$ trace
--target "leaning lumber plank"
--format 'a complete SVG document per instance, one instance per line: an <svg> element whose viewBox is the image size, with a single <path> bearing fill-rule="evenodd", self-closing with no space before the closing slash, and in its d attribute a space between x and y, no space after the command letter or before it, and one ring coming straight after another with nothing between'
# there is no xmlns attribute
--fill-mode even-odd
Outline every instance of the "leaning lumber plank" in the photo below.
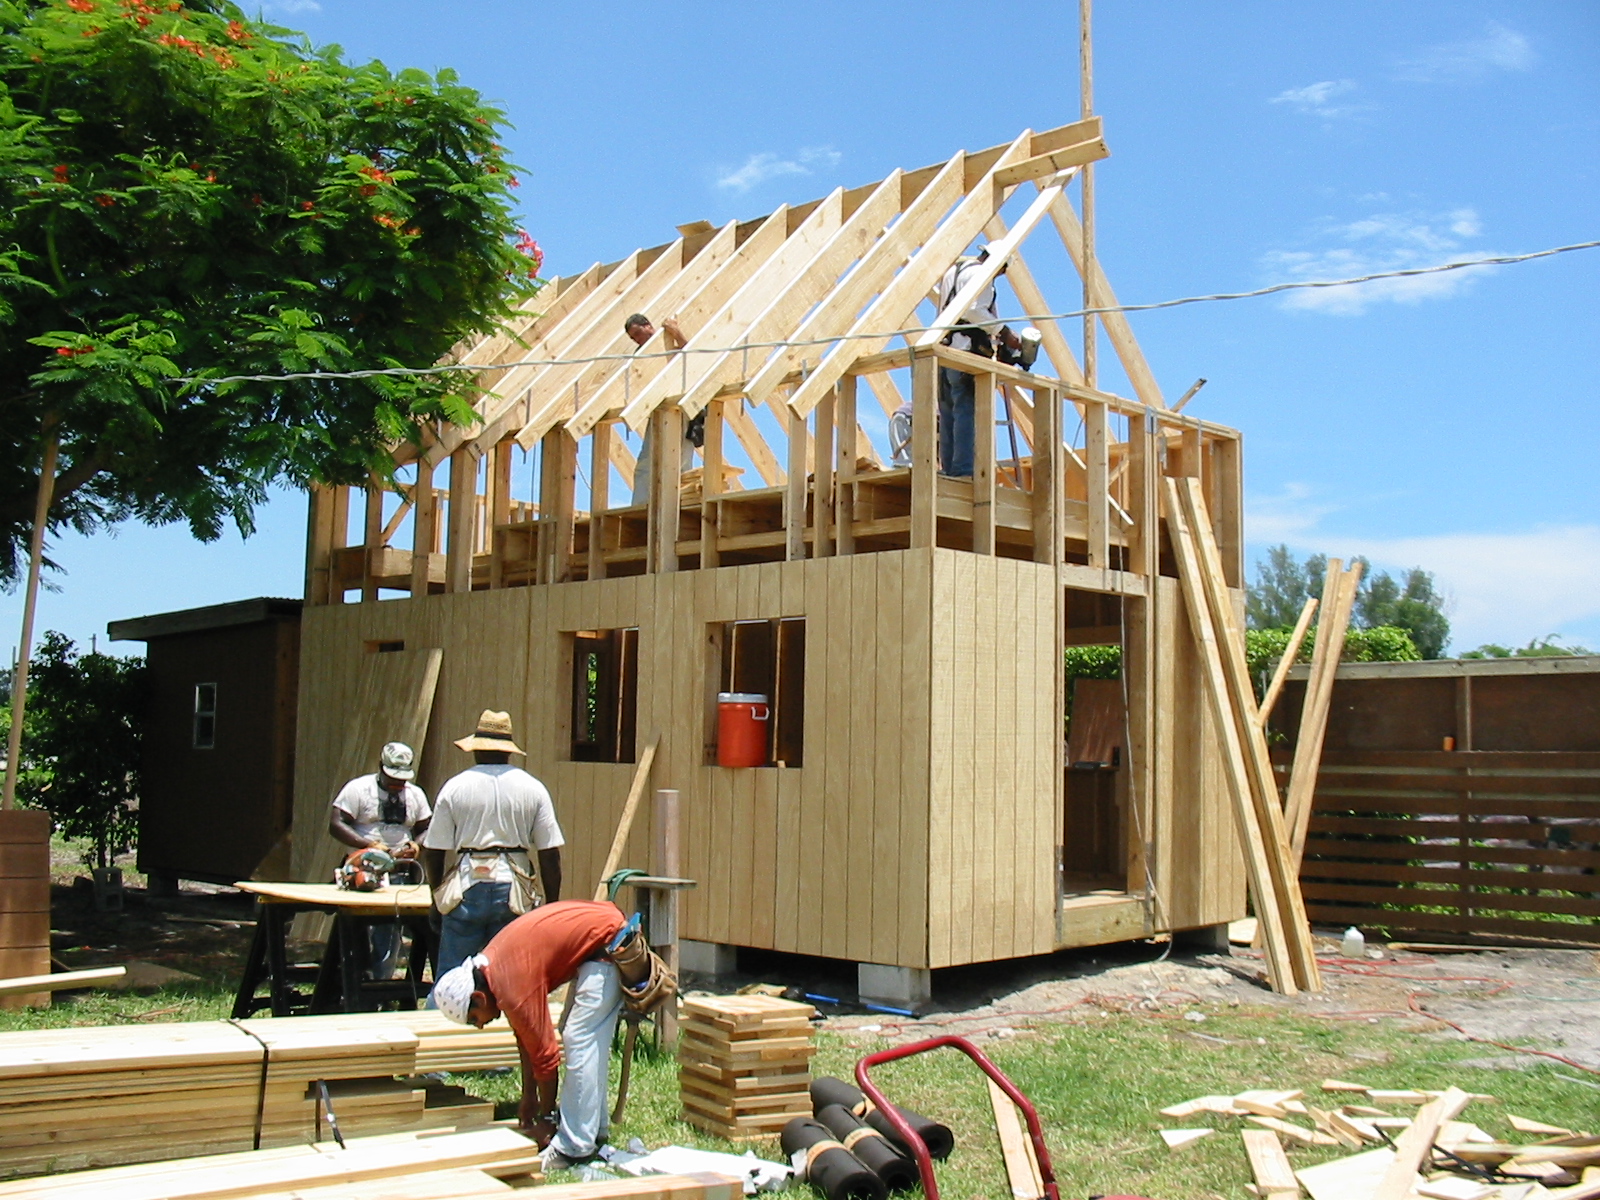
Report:
<svg viewBox="0 0 1600 1200"><path fill-rule="evenodd" d="M1041 1175L1031 1141L1024 1128L1015 1104L1005 1092L991 1079L988 1083L989 1095L1011 1191L1016 1200L1037 1200L1045 1194Z"/></svg>
<svg viewBox="0 0 1600 1200"><path fill-rule="evenodd" d="M1444 1122L1454 1119L1471 1099L1463 1090L1452 1087L1420 1110L1413 1123L1395 1142L1395 1158L1385 1172L1372 1200L1404 1200L1413 1188L1418 1171L1425 1166L1438 1132Z"/></svg>
<svg viewBox="0 0 1600 1200"><path fill-rule="evenodd" d="M1271 712L1293 666L1297 659L1312 618L1319 604L1317 597L1311 597L1306 600L1272 678L1263 696L1257 715L1257 723L1264 728L1268 724Z"/></svg>
<svg viewBox="0 0 1600 1200"><path fill-rule="evenodd" d="M1276 879L1282 870L1270 861L1275 857L1265 843L1226 680L1209 602L1203 583L1192 531L1180 501L1176 481L1168 477L1164 494L1174 555L1178 558L1180 582L1199 654L1202 684L1222 750L1222 772L1234 817L1262 935L1268 980L1273 989L1289 996L1300 991L1286 935Z"/></svg>
<svg viewBox="0 0 1600 1200"><path fill-rule="evenodd" d="M11 978L0 980L0 996L45 991L93 987L121 979L126 975L126 968L118 966Z"/></svg>
<svg viewBox="0 0 1600 1200"><path fill-rule="evenodd" d="M607 880L618 869L631 832L635 816L649 779L652 765L659 745L660 737L659 733L653 735L640 757L610 849L593 898L596 902L606 899Z"/></svg>
<svg viewBox="0 0 1600 1200"><path fill-rule="evenodd" d="M1243 1130L1241 1135L1257 1187L1265 1200L1288 1200L1299 1195L1300 1187L1281 1144L1275 1132L1263 1129Z"/></svg>
<svg viewBox="0 0 1600 1200"><path fill-rule="evenodd" d="M0 1184L0 1197L26 1196L40 1200L98 1200L113 1193L120 1200L220 1200L257 1193L342 1184L419 1172L483 1166L527 1156L530 1142L512 1129L498 1128L405 1141L384 1140L376 1146L364 1139L350 1140L345 1148L318 1146L309 1153L277 1158L270 1152L249 1151L162 1164L168 1170L117 1176L123 1168Z"/></svg>

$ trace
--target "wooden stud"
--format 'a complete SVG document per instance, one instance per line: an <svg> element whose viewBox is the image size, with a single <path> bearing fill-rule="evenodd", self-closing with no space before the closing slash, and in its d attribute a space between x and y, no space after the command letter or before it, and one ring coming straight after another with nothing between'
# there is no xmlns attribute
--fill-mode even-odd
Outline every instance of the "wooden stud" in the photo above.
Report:
<svg viewBox="0 0 1600 1200"><path fill-rule="evenodd" d="M812 558L830 557L833 553L833 516L836 488L836 470L834 448L836 429L835 415L838 389L837 384L835 390L822 400L814 410L813 469L811 521L813 531Z"/></svg>
<svg viewBox="0 0 1600 1200"><path fill-rule="evenodd" d="M333 489L324 485L312 484L308 489L308 521L306 563L306 604L321 605L329 603L332 558L334 508L332 495Z"/></svg>
<svg viewBox="0 0 1600 1200"><path fill-rule="evenodd" d="M556 428L546 434L542 441L541 468L540 547L541 559L538 572L541 582L560 583L570 579L575 514L577 443L565 428Z"/></svg>
<svg viewBox="0 0 1600 1200"><path fill-rule="evenodd" d="M611 421L603 420L594 426L591 436L590 480L590 505L587 558L587 579L600 580L606 577L605 557L607 524L606 514L610 507L611 452L615 428Z"/></svg>
<svg viewBox="0 0 1600 1200"><path fill-rule="evenodd" d="M384 489L375 476L371 476L364 490L363 560L362 601L374 601L378 598L377 569L380 556Z"/></svg>
<svg viewBox="0 0 1600 1200"><path fill-rule="evenodd" d="M505 536L499 527L509 522L511 509L512 444L508 438L495 443L489 453L489 464L486 476L486 499L488 534L488 547L490 555L489 586L496 589L504 585Z"/></svg>
<svg viewBox="0 0 1600 1200"><path fill-rule="evenodd" d="M1093 162L1084 165L1081 171L1082 204L1081 251L1079 259L1083 285L1083 308L1088 309L1096 307L1095 290L1092 283L1098 269L1095 251L1095 199ZM1088 120L1093 112L1092 39L1092 0L1080 0L1080 119ZM1088 312L1083 318L1083 366L1086 385L1092 388L1097 386L1096 315Z"/></svg>
<svg viewBox="0 0 1600 1200"><path fill-rule="evenodd" d="M972 480L972 549L975 554L995 555L995 377L989 374L974 376L974 472Z"/></svg>
<svg viewBox="0 0 1600 1200"><path fill-rule="evenodd" d="M1035 443L1032 492L1034 548L1034 561L1056 566L1061 562L1064 554L1064 534L1061 521L1064 480L1064 459L1061 423L1061 400L1051 388L1037 386L1034 390L1034 427Z"/></svg>
<svg viewBox="0 0 1600 1200"><path fill-rule="evenodd" d="M454 593L471 591L473 558L476 551L475 537L478 460L475 449L469 444L451 454L448 509L449 536L447 544L446 591Z"/></svg>
<svg viewBox="0 0 1600 1200"><path fill-rule="evenodd" d="M420 456L416 462L416 479L413 485L412 503L413 509L413 537L410 590L413 598L429 595L431 565L439 535L437 499L433 485L434 465Z"/></svg>
<svg viewBox="0 0 1600 1200"><path fill-rule="evenodd" d="M790 410L787 414L788 456L787 480L784 504L784 515L786 536L785 553L787 559L791 561L806 558L805 537L807 485L805 419Z"/></svg>
<svg viewBox="0 0 1600 1200"><path fill-rule="evenodd" d="M857 377L848 374L839 381L836 400L836 421L839 441L835 507L836 553L842 555L854 554L854 507L859 445L870 445L859 424L857 414Z"/></svg>
<svg viewBox="0 0 1600 1200"><path fill-rule="evenodd" d="M649 556L653 573L670 573L678 570L677 542L680 522L680 484L682 468L683 414L675 405L664 405L651 414L652 428L651 449L653 454L649 522Z"/></svg>
<svg viewBox="0 0 1600 1200"><path fill-rule="evenodd" d="M701 539L700 568L705 569L720 566L719 533L720 508L717 498L723 493L725 412L728 402L714 399L705 407L704 439L701 449L702 464L701 505Z"/></svg>
<svg viewBox="0 0 1600 1200"><path fill-rule="evenodd" d="M1108 413L1105 404L1089 403L1085 412L1087 483L1087 554L1089 567L1110 568L1110 552L1109 439L1108 432Z"/></svg>
<svg viewBox="0 0 1600 1200"><path fill-rule="evenodd" d="M936 506L938 471L937 445L938 432L938 364L934 355L915 358L912 365L912 440L910 545L912 549L935 546L937 533Z"/></svg>
<svg viewBox="0 0 1600 1200"><path fill-rule="evenodd" d="M1230 588L1245 587L1245 563L1244 559L1242 453L1241 439L1236 438L1213 438L1210 442L1210 462L1207 475L1210 508L1225 579Z"/></svg>

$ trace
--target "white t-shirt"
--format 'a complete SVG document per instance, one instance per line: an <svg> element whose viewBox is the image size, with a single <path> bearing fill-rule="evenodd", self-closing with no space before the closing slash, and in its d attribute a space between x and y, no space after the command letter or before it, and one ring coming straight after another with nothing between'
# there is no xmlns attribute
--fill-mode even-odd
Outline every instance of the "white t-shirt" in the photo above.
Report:
<svg viewBox="0 0 1600 1200"><path fill-rule="evenodd" d="M564 845L564 837L555 816L552 800L543 783L521 769L507 764L479 764L447 780L436 797L433 819L423 838L424 847L448 851L499 847L547 850ZM498 862L489 881L477 876L477 881L509 882L512 876L509 864ZM466 870L468 861L464 856L461 869Z"/></svg>
<svg viewBox="0 0 1600 1200"><path fill-rule="evenodd" d="M978 293L972 304L959 316L959 322L975 324L998 319L996 289L992 283ZM939 292L941 311L958 294L962 286L970 276L970 270L980 265L975 259L956 263L948 269L941 281ZM951 335L950 344L953 349L972 351L972 338L968 334L956 332ZM997 334L996 326L986 326L992 338Z"/></svg>
<svg viewBox="0 0 1600 1200"><path fill-rule="evenodd" d="M425 794L421 788L410 782L404 784L402 790L406 806L404 823L400 825L382 823L383 805L389 794L379 782L376 773L351 779L340 791L333 802L333 807L346 814L358 836L369 839L377 837L387 846L399 846L411 839L410 831L420 822L430 817L431 811Z"/></svg>

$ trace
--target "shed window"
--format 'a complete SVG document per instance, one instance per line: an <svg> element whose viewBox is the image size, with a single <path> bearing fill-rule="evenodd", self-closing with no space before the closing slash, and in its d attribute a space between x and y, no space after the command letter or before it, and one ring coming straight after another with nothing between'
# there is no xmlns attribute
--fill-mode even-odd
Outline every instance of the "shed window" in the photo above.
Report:
<svg viewBox="0 0 1600 1200"><path fill-rule="evenodd" d="M803 759L803 735L806 621L801 617L737 621L711 627L714 660L712 678L718 681L717 692L765 695L770 708L767 765L778 767L801 767ZM714 694L708 707L707 762L717 762L718 717Z"/></svg>
<svg viewBox="0 0 1600 1200"><path fill-rule="evenodd" d="M217 683L200 683L195 685L193 716L193 747L199 749L214 749L216 732Z"/></svg>
<svg viewBox="0 0 1600 1200"><path fill-rule="evenodd" d="M636 761L636 729L639 629L593 630L572 633L571 732L570 759L576 761L621 763Z"/></svg>

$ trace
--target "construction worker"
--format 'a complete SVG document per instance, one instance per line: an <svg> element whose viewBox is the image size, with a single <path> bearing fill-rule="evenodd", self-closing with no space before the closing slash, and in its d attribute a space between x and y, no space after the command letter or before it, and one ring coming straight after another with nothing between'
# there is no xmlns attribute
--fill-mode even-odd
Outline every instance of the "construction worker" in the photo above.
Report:
<svg viewBox="0 0 1600 1200"><path fill-rule="evenodd" d="M649 504L650 499L650 483L652 476L652 438L649 425L643 436L635 468L633 487L633 502L636 506ZM692 462L695 450L703 446L705 415L703 411L685 423L680 462L686 470ZM637 347L645 346L657 331L654 323L644 313L634 313L625 320L624 331ZM661 323L667 348L673 350L680 349L688 343L674 316L669 316Z"/></svg>
<svg viewBox="0 0 1600 1200"><path fill-rule="evenodd" d="M415 757L411 747L401 742L389 742L382 747L378 772L352 779L342 787L330 806L328 829L331 836L353 850L380 848L400 859L417 857L417 842L428 829L432 813L424 791L414 783ZM403 929L398 922L371 926L369 972L375 979L391 979L401 949Z"/></svg>
<svg viewBox="0 0 1600 1200"><path fill-rule="evenodd" d="M673 997L675 982L637 933L637 917L627 921L616 906L607 902L569 901L548 904L511 922L481 952L437 979L431 1003L450 1020L480 1028L503 1013L516 1036L522 1063L522 1092L518 1115L519 1127L541 1146L545 1170L567 1167L592 1159L610 1130L607 1099L611 1043L624 1002L641 1013ZM559 1043L550 1013L550 992L570 982L571 1006ZM564 1056L566 1073L557 1108L558 1069Z"/></svg>
<svg viewBox="0 0 1600 1200"><path fill-rule="evenodd" d="M975 377L957 368L940 365L938 394L940 474L958 478L969 478L973 475L975 446ZM1007 327L994 324L998 321L996 290L992 282L982 289L958 316L959 323L953 326L942 341L946 346L993 359L996 340L1014 351L1023 345L1019 336ZM973 259L960 259L945 272L938 289L938 304L941 315L960 292L964 284L975 278L990 252L986 244Z"/></svg>
<svg viewBox="0 0 1600 1200"><path fill-rule="evenodd" d="M503 927L541 903L559 899L562 879L560 848L565 842L547 788L533 776L509 763L509 756L525 754L514 742L509 714L484 709L473 734L455 741L456 747L473 754L475 765L446 781L436 797L432 820L423 839L423 860L440 929L436 978L481 951ZM529 857L530 850L537 852L538 880Z"/></svg>

